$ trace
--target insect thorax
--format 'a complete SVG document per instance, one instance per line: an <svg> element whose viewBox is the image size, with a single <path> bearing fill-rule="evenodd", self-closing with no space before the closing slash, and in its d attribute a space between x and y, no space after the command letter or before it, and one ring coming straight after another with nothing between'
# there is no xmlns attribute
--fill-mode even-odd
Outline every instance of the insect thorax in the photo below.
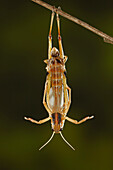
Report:
<svg viewBox="0 0 113 170"><path fill-rule="evenodd" d="M54 133L60 133L58 132L62 131L64 124L64 118L62 114L58 113L53 113L52 116L51 122L52 126L52 130L56 132Z"/></svg>

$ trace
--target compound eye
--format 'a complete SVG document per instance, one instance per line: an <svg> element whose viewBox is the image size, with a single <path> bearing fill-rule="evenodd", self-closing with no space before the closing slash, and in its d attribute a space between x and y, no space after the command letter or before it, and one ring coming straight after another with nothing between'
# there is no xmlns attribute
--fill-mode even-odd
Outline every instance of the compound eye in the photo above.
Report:
<svg viewBox="0 0 113 170"><path fill-rule="evenodd" d="M60 131L64 130L62 129L64 128L60 128Z"/></svg>

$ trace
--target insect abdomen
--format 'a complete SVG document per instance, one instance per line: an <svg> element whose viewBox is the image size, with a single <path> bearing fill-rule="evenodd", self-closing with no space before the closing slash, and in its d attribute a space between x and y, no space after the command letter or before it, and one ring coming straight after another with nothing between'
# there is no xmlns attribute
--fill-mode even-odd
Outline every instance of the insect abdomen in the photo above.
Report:
<svg viewBox="0 0 113 170"><path fill-rule="evenodd" d="M63 76L62 75L64 71L63 71L61 63L58 63L58 61L56 59L51 67L51 79L52 87L61 87L63 83L63 79L62 78Z"/></svg>

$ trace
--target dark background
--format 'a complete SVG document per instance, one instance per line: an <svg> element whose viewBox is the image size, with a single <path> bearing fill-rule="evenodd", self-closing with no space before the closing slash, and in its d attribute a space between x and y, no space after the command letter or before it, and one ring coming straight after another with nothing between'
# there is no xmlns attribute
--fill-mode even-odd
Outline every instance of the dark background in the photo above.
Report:
<svg viewBox="0 0 113 170"><path fill-rule="evenodd" d="M44 86L46 75L45 65L42 61L47 58L48 36L51 11L40 6L28 0L24 1L5 0L0 2L0 19L1 17L0 27L0 92L0 169L12 170L16 170L57 169L75 169L80 170L84 169L91 170L113 170L113 45L109 44L103 42L102 38L70 21L60 16L61 22L61 31L65 53L68 57L68 60L66 64L67 72L68 84L72 89L72 103L68 115L70 117L79 120L88 115L95 115L95 118L80 125L75 125L67 121L66 121L63 133L66 138L77 150L72 151L64 142L59 135L55 135L50 144L41 151L38 150L49 138L52 132L51 129L50 122L40 125L33 124L24 120L23 117L28 116L38 120L45 118L49 115L44 108L42 103ZM61 0L46 0L46 2L56 6L61 6L62 9L72 15L77 17L108 34L113 36L113 2L108 0L103 1L77 0ZM57 31L56 22L54 22L53 38L54 42L53 45L57 47Z"/></svg>

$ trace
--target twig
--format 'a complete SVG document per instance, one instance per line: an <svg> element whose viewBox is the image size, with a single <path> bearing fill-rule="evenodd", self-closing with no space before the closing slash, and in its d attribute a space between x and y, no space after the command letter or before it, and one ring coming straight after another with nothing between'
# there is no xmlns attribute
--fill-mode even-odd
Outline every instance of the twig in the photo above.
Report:
<svg viewBox="0 0 113 170"><path fill-rule="evenodd" d="M103 37L104 42L108 43L113 44L113 37L110 36L97 29L94 27L93 27L85 22L80 20L80 19L77 18L72 16L69 14L61 10L60 8L56 8L53 6L40 0L32 0L32 1L37 3L38 4L39 4L44 7L50 9L48 10L53 10L59 14L60 15L78 24L93 32L98 35L102 37Z"/></svg>

